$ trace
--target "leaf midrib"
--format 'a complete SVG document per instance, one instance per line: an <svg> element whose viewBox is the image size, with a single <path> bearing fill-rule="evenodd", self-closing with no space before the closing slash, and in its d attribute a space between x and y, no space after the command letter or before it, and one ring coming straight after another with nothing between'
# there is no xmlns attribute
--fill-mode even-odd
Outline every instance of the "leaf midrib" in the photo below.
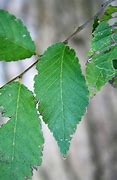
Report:
<svg viewBox="0 0 117 180"><path fill-rule="evenodd" d="M20 96L21 88L21 84L19 84L18 94L17 99L16 107L15 118L14 126L13 137L13 142L12 144L13 148L11 161L12 160L13 162L15 154L15 149L16 135L17 126L18 116L19 104Z"/></svg>
<svg viewBox="0 0 117 180"><path fill-rule="evenodd" d="M65 133L65 121L63 120L65 120L64 113L64 109L63 96L63 63L65 50L66 46L65 46L62 53L61 63L60 72L60 91L61 105L62 117L63 123L63 127ZM64 135L63 139L65 142L65 134Z"/></svg>

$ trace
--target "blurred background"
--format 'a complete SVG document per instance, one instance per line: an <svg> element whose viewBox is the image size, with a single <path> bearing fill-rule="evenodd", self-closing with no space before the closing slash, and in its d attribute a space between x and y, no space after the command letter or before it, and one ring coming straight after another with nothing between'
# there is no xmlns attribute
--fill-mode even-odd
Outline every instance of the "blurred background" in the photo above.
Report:
<svg viewBox="0 0 117 180"><path fill-rule="evenodd" d="M63 159L59 151L57 144L45 124L43 124L43 128L45 143L43 157L43 163L39 170L33 172L33 180L117 180L117 90L113 88L108 84L97 96L92 99L87 113L79 125L71 143L69 154L67 159ZM31 33L32 37L36 43L38 53L42 54L47 47L53 43L64 40L75 28L83 23L93 15L94 15L104 1L100 0L0 0L0 9L4 9L22 19ZM90 47L91 31L91 24L86 29L81 32L71 40L69 44L75 49L81 62L83 71L85 71L85 64L87 60L87 53ZM36 61L34 57L25 61L8 63L0 62L0 86L21 72L33 62ZM35 67L33 68L24 76L23 81L29 89L33 90L33 78L36 73Z"/></svg>

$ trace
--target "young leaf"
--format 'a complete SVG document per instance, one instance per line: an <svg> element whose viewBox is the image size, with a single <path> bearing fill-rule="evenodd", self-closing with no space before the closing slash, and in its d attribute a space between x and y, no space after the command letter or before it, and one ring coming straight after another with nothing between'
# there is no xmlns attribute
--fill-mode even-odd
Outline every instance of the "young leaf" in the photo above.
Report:
<svg viewBox="0 0 117 180"><path fill-rule="evenodd" d="M96 55L94 56L92 61L91 61L87 64L86 75L87 80L89 88L90 94L90 96L94 96L101 88L102 87L110 80L115 76L115 68L114 70L112 60L116 58L117 56L117 48L115 47L114 49L109 52L104 54Z"/></svg>
<svg viewBox="0 0 117 180"><path fill-rule="evenodd" d="M94 96L105 84L115 76L115 69L113 66L113 60L117 60L117 35L116 24L112 25L110 25L108 19L109 21L111 17L112 19L112 15L115 11L116 7L113 7L113 9L112 6L105 12L104 16L95 30L93 34L92 45L91 50L89 54L91 55L89 63L87 63L86 71L86 75L87 83L89 88L90 94L90 96Z"/></svg>
<svg viewBox="0 0 117 180"><path fill-rule="evenodd" d="M16 17L3 10L0 10L0 61L4 60L5 61L15 61L23 59L28 58L35 54L35 47L34 43L31 38L29 33L27 30L27 29L19 19L16 19Z"/></svg>
<svg viewBox="0 0 117 180"><path fill-rule="evenodd" d="M10 121L8 121L8 123L4 125L0 128L0 179L4 180L8 180L12 179L17 180L22 180L26 178L30 178L32 175L32 168L41 164L42 151L43 141L43 137L42 135L40 121L37 113L36 110L35 100L31 92L23 85L17 82L14 82L13 84L7 85L2 89L0 89L0 106L2 107L4 116L6 117L10 117Z"/></svg>
<svg viewBox="0 0 117 180"><path fill-rule="evenodd" d="M89 93L86 85L84 76L82 74L78 58L76 56L74 50L70 49L69 47L62 43L58 43L58 44L51 46L44 54L39 61L37 65L37 69L39 73L35 79L35 90L36 96L40 103L39 109L41 114L43 115L43 120L47 123L49 128L57 141L61 151L64 157L66 155L68 150L69 150L70 142L75 131L77 125L86 111L86 107L88 106L88 101L89 101L88 97Z"/></svg>
<svg viewBox="0 0 117 180"><path fill-rule="evenodd" d="M111 5L109 6L108 6L107 10L105 12L103 18L102 16L102 21L107 21L113 18L113 14L117 12L117 6L113 6ZM117 16L116 14L115 16Z"/></svg>

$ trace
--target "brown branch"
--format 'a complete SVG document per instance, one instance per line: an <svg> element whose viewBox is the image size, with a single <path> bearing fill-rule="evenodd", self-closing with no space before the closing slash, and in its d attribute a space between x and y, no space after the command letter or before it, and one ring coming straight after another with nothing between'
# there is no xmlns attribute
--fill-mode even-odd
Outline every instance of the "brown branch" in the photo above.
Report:
<svg viewBox="0 0 117 180"><path fill-rule="evenodd" d="M101 7L97 13L83 24L84 25L79 26L74 32L63 41L63 43L66 43L71 39L78 33L84 29L90 22L94 20L100 15L101 15L105 8L111 3L117 0L109 0L105 2L101 5ZM20 78L28 71L34 66L38 63L38 60L37 60L27 68L21 73L9 81L1 87L0 88L1 89L6 85L14 81L19 78ZM38 56L41 57L41 56L42 55Z"/></svg>
<svg viewBox="0 0 117 180"><path fill-rule="evenodd" d="M89 23L92 23L90 22L94 20L99 16L100 16L108 5L113 2L117 0L109 0L105 2L101 5L101 7L97 13L83 24L81 26L77 27L75 31L64 40L63 42L66 43L71 39L78 33L84 29Z"/></svg>

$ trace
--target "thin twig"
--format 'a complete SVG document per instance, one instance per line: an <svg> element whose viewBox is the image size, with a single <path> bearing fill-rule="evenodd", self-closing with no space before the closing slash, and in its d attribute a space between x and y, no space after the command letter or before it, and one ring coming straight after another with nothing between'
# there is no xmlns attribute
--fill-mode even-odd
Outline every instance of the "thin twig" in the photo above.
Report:
<svg viewBox="0 0 117 180"><path fill-rule="evenodd" d="M89 23L92 23L90 22L94 20L99 16L100 16L106 7L111 3L117 0L109 0L105 2L101 5L101 7L97 13L83 24L81 26L77 27L75 31L66 38L63 42L66 43L71 39L78 33L84 29Z"/></svg>
<svg viewBox="0 0 117 180"><path fill-rule="evenodd" d="M9 84L19 78L19 79L28 71L34 66L38 63L38 60L37 60L27 68L21 73L6 83L1 87L0 88L1 90L5 85Z"/></svg>
<svg viewBox="0 0 117 180"><path fill-rule="evenodd" d="M105 2L101 5L101 7L97 13L83 24L84 25L79 26L71 35L66 38L63 42L66 43L71 39L78 33L84 29L90 22L94 20L100 15L101 15L105 8L111 3L117 0L109 0ZM27 68L21 73L9 81L1 87L0 88L1 90L5 85L9 84L19 78L20 78L28 71L34 66L38 63L38 60L37 60ZM40 54L39 59L41 56Z"/></svg>

